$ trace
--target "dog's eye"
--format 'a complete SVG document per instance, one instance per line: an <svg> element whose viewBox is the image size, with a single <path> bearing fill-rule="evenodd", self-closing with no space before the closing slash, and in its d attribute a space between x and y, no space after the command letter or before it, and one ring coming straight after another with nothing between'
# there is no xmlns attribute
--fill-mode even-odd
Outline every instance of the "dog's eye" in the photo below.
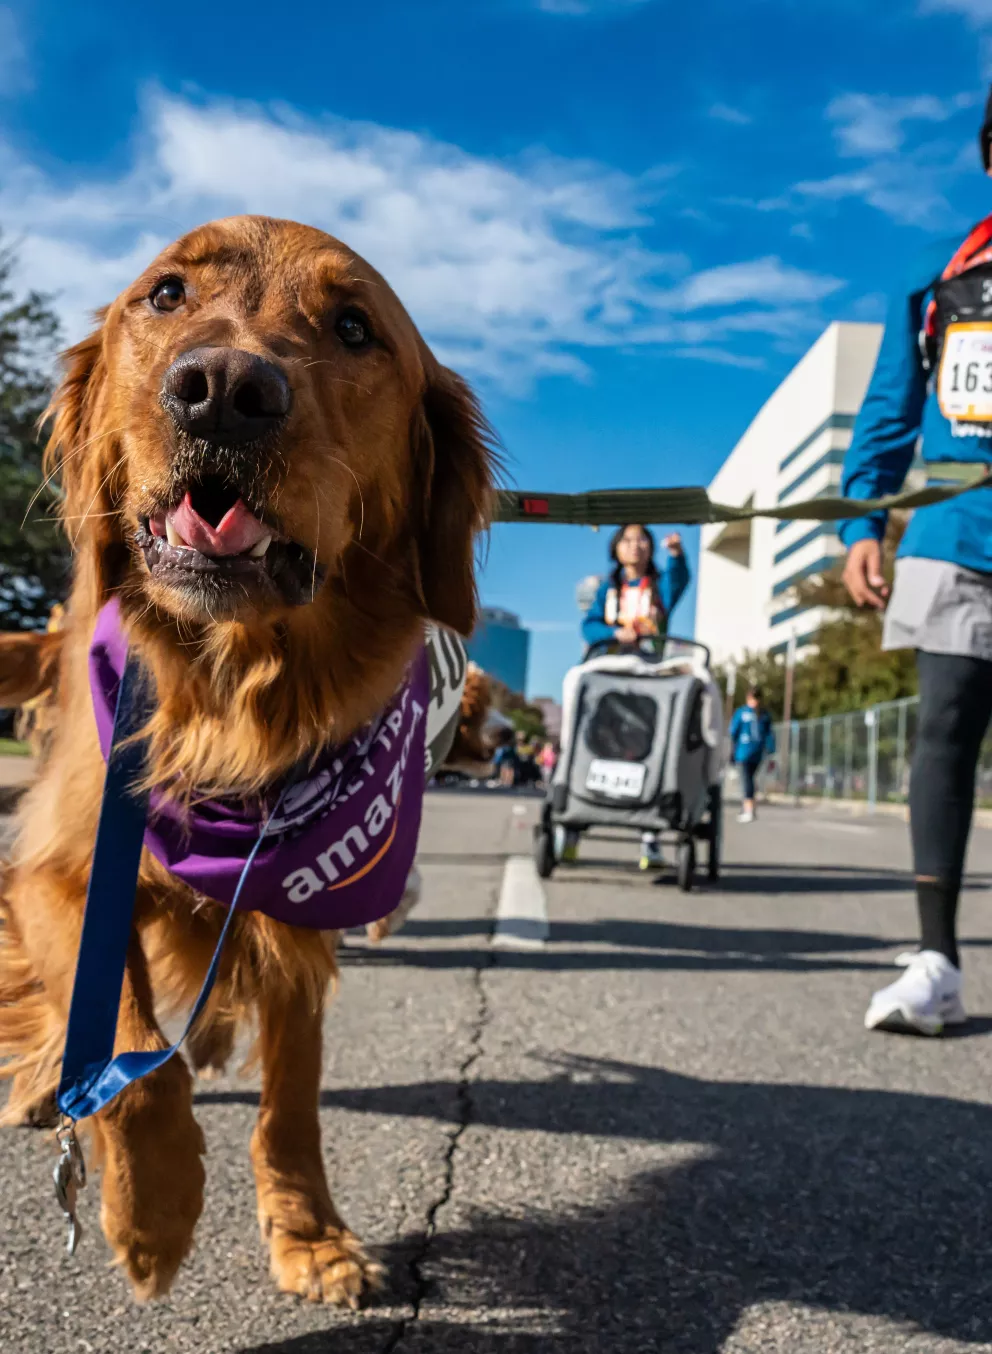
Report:
<svg viewBox="0 0 992 1354"><path fill-rule="evenodd" d="M366 346L371 340L371 330L368 320L359 310L350 309L343 312L337 319L335 323L335 331L340 340L347 346L351 348L360 348Z"/></svg>
<svg viewBox="0 0 992 1354"><path fill-rule="evenodd" d="M186 295L182 281L177 277L169 277L156 285L149 297L152 306L160 311L169 312L177 310L185 303Z"/></svg>

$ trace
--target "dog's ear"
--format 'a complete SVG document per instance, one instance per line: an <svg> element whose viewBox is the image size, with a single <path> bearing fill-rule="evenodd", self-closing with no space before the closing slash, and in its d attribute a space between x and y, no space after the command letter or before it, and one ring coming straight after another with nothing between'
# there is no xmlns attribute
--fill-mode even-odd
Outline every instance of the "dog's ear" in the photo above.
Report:
<svg viewBox="0 0 992 1354"><path fill-rule="evenodd" d="M428 617L466 636L474 627L477 604L474 564L474 539L487 523L496 465L495 438L472 391L462 377L431 361L421 404L415 416L412 440L417 479L418 527L416 534L417 593Z"/></svg>
<svg viewBox="0 0 992 1354"><path fill-rule="evenodd" d="M102 326L62 355L63 377L53 396L43 421L52 421L45 453L45 473L60 480L63 495L60 511L73 550L93 564L98 595L102 598L113 583L124 547L114 508L120 500L122 479L117 432L109 412ZM102 322L105 311L97 316Z"/></svg>

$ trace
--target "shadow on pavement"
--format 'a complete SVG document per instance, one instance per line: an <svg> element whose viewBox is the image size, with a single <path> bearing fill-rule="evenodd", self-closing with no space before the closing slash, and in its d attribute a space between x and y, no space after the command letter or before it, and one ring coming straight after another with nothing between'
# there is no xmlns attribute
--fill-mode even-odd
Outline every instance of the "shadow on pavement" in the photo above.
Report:
<svg viewBox="0 0 992 1354"><path fill-rule="evenodd" d="M565 944L609 944L629 948L707 952L718 954L747 954L770 959L779 954L802 955L891 950L894 942L877 936L795 929L736 928L675 922L603 917L588 921L552 921L551 935L554 942ZM450 938L472 935L490 935L492 921L484 918L421 921L415 918L406 923L399 935L409 939ZM501 952L498 962L503 963L506 956Z"/></svg>
<svg viewBox="0 0 992 1354"><path fill-rule="evenodd" d="M646 970L745 971L757 968L780 972L817 972L841 969L863 971L889 967L897 942L876 936L795 929L735 928L671 922L599 918L589 922L550 922L551 945L537 949L500 949L493 959L497 966L528 970ZM406 925L395 940L467 940L465 946L409 947L397 942L378 947L350 942L339 952L343 965L389 965L441 969L478 966L481 947L492 930L488 919L411 920ZM845 957L863 953L864 959Z"/></svg>
<svg viewBox="0 0 992 1354"><path fill-rule="evenodd" d="M441 1279L399 1348L481 1354L537 1354L546 1350L718 1354L745 1311L759 1303L800 1304L837 1315L858 1314L883 1318L904 1328L876 1333L879 1348L909 1347L911 1328L984 1346L992 1341L992 1109L985 1105L906 1093L788 1085L709 1082L651 1067L568 1057L554 1061L552 1080L470 1082L471 1123L504 1130L630 1138L685 1147L683 1160L633 1177L618 1197L610 1198L591 1176L587 1204L555 1213L503 1217L480 1206L463 1226L435 1234L425 1272ZM458 1088L447 1082L324 1092L323 1104L358 1113L445 1118ZM244 1350L242 1354L314 1354L326 1347L345 1354L386 1348L393 1326L370 1315L354 1326ZM385 1259L403 1268L417 1238L405 1238ZM791 1314L794 1339L803 1317ZM445 1319L431 1320L432 1304ZM457 1276L447 1292L444 1275Z"/></svg>

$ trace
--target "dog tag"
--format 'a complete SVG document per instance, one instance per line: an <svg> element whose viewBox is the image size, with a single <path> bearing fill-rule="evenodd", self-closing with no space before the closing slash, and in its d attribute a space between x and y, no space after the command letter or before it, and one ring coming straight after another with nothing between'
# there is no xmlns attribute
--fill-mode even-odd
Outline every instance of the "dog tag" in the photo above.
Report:
<svg viewBox="0 0 992 1354"><path fill-rule="evenodd" d="M74 1129L70 1126L68 1131L60 1130L61 1155L53 1170L53 1182L57 1201L62 1211L67 1224L67 1250L70 1256L74 1255L82 1235L82 1226L78 1219L76 1207L79 1190L85 1186L86 1180L85 1162Z"/></svg>

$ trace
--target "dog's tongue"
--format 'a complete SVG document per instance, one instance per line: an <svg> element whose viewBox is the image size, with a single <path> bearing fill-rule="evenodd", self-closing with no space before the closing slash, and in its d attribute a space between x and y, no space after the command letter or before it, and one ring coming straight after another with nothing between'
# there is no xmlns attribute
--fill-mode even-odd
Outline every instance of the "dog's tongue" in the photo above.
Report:
<svg viewBox="0 0 992 1354"><path fill-rule="evenodd" d="M215 526L202 517L193 506L190 494L188 491L179 506L167 513L167 519L187 545L208 556L231 556L247 552L264 537L270 534L266 527L251 514L242 500L238 500Z"/></svg>

